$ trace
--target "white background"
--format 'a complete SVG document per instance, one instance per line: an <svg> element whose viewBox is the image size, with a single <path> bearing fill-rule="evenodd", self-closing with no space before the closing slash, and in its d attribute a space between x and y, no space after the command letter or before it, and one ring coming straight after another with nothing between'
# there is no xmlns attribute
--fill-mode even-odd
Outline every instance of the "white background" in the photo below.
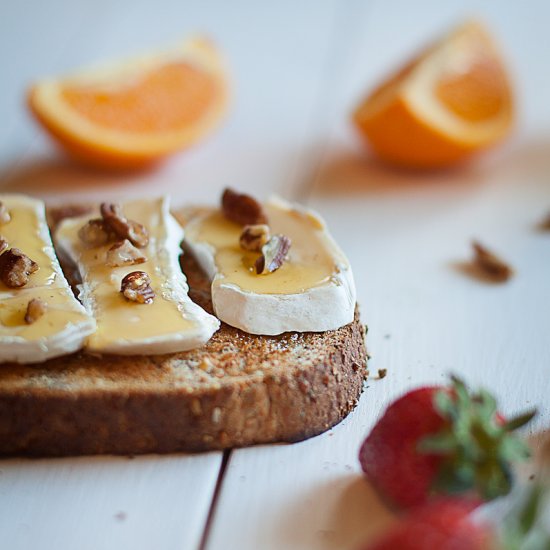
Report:
<svg viewBox="0 0 550 550"><path fill-rule="evenodd" d="M37 548L62 550L153 549L171 550L204 547L210 549L353 548L394 521L361 477L356 453L363 438L386 405L405 390L426 382L442 382L449 371L461 374L471 385L483 384L498 394L506 414L537 405L540 413L530 432L550 425L550 234L537 232L535 225L550 208L550 137L549 4L543 1L290 1L264 2L97 0L91 2L22 0L0 5L0 179L4 190L27 192L52 202L171 193L175 203L215 201L226 184L265 197L273 192L305 202L320 211L353 264L363 319L369 326L370 370L388 369L387 378L370 380L358 408L341 424L324 435L299 444L255 447L227 453L228 465L221 477L222 453L185 456L0 461L0 547L12 550ZM34 78L64 72L87 63L171 44L197 29L211 35L223 50L232 76L233 105L223 128L201 145L173 159L155 171L128 176L93 173L68 163L30 119L24 107L25 89ZM431 38L472 14L484 19L501 42L515 81L519 117L514 136L500 148L452 172L412 173L385 168L369 158L349 124L350 112L363 93ZM492 285L467 277L455 265L470 258L469 241L475 236L507 258L518 273L507 285ZM205 528L218 476L222 482L209 527Z"/></svg>

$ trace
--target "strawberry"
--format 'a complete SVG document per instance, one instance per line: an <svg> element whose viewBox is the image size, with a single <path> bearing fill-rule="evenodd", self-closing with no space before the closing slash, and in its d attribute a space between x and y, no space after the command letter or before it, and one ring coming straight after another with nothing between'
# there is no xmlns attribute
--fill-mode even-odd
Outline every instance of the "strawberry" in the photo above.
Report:
<svg viewBox="0 0 550 550"><path fill-rule="evenodd" d="M473 523L469 513L478 505L476 501L459 498L448 498L436 500L418 508L399 522L395 527L372 544L367 546L364 550L480 550L489 548L494 537L492 531L487 525Z"/></svg>
<svg viewBox="0 0 550 550"><path fill-rule="evenodd" d="M383 498L397 508L408 508L425 503L434 495L465 493L484 502L510 492L512 480L511 462L529 457L529 448L510 432L530 421L536 412L532 411L508 421L497 411L495 399L484 389L472 395L460 379L453 377L449 387L423 387L410 391L389 406L362 445L359 456L362 467L368 479Z"/></svg>
<svg viewBox="0 0 550 550"><path fill-rule="evenodd" d="M414 509L379 539L366 546L364 550L516 550L524 549L537 550L548 550L550 546L550 536L541 521L548 495L547 487L537 484L503 516L499 518L493 517L492 525L478 517L474 519L471 514L478 504L477 500L461 497L440 497Z"/></svg>

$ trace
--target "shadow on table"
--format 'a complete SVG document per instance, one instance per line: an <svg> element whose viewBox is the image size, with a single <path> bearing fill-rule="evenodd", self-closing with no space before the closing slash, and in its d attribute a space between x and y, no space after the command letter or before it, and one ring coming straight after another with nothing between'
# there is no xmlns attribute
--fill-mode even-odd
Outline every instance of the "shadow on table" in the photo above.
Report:
<svg viewBox="0 0 550 550"><path fill-rule="evenodd" d="M312 493L306 496L309 507L307 511L308 524L304 524L300 520L303 509L303 502L286 516L293 519L284 528L288 542L287 547L297 548L303 546L316 547L322 550L355 550L378 536L396 521L395 517L382 503L367 481L361 475L350 475L330 482L324 485L319 484ZM333 505L327 511L327 500L334 501ZM315 524L308 518L315 518ZM328 519L320 518L326 514ZM317 506L319 513L315 514Z"/></svg>
<svg viewBox="0 0 550 550"><path fill-rule="evenodd" d="M316 179L315 185L316 191L324 195L355 194L385 194L398 192L414 188L423 188L440 187L443 183L447 186L459 185L473 185L479 175L479 170L473 162L461 167L445 170L425 171L408 169L391 166L372 157L349 152L340 154L325 165Z"/></svg>
<svg viewBox="0 0 550 550"><path fill-rule="evenodd" d="M361 474L350 474L316 486L309 494L299 498L290 509L285 510L286 523L281 526L282 535L285 539L286 547L292 548L313 547L323 550L356 550L375 540L399 521L381 501L366 479ZM533 450L533 458L528 462L518 465L518 479L523 481L519 485L542 478L547 478L550 471L550 429L531 435L528 440Z"/></svg>
<svg viewBox="0 0 550 550"><path fill-rule="evenodd" d="M316 193L323 196L364 194L381 195L399 193L412 189L418 190L443 189L447 190L455 188L462 190L477 187L489 180L547 180L547 176L550 171L550 136L542 135L525 142L513 143L470 160L460 165L446 169L428 170L418 170L395 167L378 160L372 156L356 151L342 151L329 160L314 177L312 187Z"/></svg>
<svg viewBox="0 0 550 550"><path fill-rule="evenodd" d="M134 183L148 171L142 171L115 172L85 167L66 159L60 158L38 158L21 165L9 166L0 170L1 190L7 192L29 193L34 195L38 194L63 193L77 190L82 192L112 188L115 185Z"/></svg>

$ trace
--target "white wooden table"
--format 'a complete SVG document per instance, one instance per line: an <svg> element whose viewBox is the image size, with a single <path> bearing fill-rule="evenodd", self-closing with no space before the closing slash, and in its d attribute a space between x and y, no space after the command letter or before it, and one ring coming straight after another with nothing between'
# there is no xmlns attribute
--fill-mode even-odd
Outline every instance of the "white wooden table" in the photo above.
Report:
<svg viewBox="0 0 550 550"><path fill-rule="evenodd" d="M330 432L300 444L263 446L230 452L187 456L0 461L0 545L1 549L84 550L281 549L352 548L393 521L361 476L357 458L360 442L384 407L404 390L425 382L441 382L449 371L462 374L472 385L484 384L500 395L505 412L538 406L540 413L531 431L550 426L550 235L537 232L533 226L550 208L550 85L548 29L550 6L545 0L524 2L315 0L264 2L245 1L123 0L23 0L0 4L0 164L2 188L34 194L50 201L171 193L176 203L216 200L223 186L231 185L264 197L274 192L303 201L322 212L353 264L364 321L369 324L370 371L385 367L389 374L382 380L370 379L357 410ZM95 60L171 43L197 28L213 35L225 53L233 76L234 104L224 128L202 145L166 163L157 171L125 177L91 173L67 163L29 118L23 107L24 88L36 76L59 73ZM481 15L501 38L515 78L520 115L516 133L505 146L461 169L433 174L411 174L382 168L365 155L348 122L350 110L365 90L432 36L471 13ZM469 278L452 267L469 256L469 241L474 235L501 253L517 268L517 276L506 285L489 285Z"/></svg>

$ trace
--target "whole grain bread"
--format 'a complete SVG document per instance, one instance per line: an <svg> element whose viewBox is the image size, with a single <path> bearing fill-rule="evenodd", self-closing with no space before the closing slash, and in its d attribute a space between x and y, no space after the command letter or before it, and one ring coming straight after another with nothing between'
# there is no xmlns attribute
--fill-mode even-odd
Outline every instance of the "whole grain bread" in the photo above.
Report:
<svg viewBox="0 0 550 550"><path fill-rule="evenodd" d="M55 456L91 454L131 454L213 450L272 442L294 442L319 434L341 421L356 406L367 373L363 326L356 311L355 321L337 330L321 333L287 333L277 336L258 336L248 334L224 324L208 343L200 349L176 354L149 356L103 356L78 353L33 365L0 364L0 455ZM186 255L182 262L195 301L211 312L209 284L191 256ZM55 212L51 219L58 221L60 214Z"/></svg>

